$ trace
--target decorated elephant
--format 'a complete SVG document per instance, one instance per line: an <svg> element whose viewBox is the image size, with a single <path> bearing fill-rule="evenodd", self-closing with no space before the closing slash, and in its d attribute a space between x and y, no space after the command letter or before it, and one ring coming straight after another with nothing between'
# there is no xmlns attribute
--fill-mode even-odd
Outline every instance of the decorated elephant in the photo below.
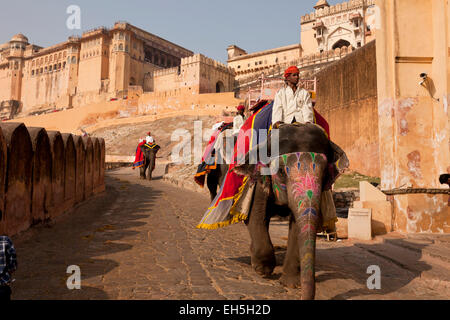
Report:
<svg viewBox="0 0 450 320"><path fill-rule="evenodd" d="M160 146L156 144L143 144L139 146L144 156L144 163L140 168L140 178L142 179L146 179L147 177L146 172L148 168L148 180L152 180L152 173L155 168L156 159L156 155L159 150L160 150Z"/></svg>
<svg viewBox="0 0 450 320"><path fill-rule="evenodd" d="M228 170L231 156L226 154L227 150L232 152L234 149L234 145L236 142L236 135L231 135L232 131L230 127L225 126L222 132L217 137L208 160L212 164L208 165L204 163L199 166L198 172L205 172L206 176L206 183L210 193L211 201L216 197L218 188L221 186Z"/></svg>
<svg viewBox="0 0 450 320"><path fill-rule="evenodd" d="M290 217L287 251L283 266L283 274L280 282L289 287L296 287L301 284L301 299L314 299L315 293L315 261L316 233L322 229L321 199L322 191L330 187L336 177L331 169L338 158L344 159L342 165L347 165L348 161L343 151L329 140L326 134L319 126L312 124L284 124L279 127L279 155L272 155L270 165L261 163L249 164L251 155L247 152L245 164L238 165L233 169L236 173L246 176L254 185L253 201L246 224L251 238L251 262L254 269L259 273L266 276L271 274L276 264L274 250L268 230L271 217L278 215ZM270 175L261 174L261 168L271 169ZM270 138L265 145L270 156L271 151Z"/></svg>

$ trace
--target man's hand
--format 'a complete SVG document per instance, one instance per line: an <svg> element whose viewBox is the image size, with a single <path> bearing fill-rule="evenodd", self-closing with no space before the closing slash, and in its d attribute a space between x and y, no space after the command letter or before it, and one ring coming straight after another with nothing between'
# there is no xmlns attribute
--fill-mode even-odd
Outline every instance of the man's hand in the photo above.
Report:
<svg viewBox="0 0 450 320"><path fill-rule="evenodd" d="M279 121L275 123L272 127L274 129L278 129L280 125L284 123L283 121Z"/></svg>

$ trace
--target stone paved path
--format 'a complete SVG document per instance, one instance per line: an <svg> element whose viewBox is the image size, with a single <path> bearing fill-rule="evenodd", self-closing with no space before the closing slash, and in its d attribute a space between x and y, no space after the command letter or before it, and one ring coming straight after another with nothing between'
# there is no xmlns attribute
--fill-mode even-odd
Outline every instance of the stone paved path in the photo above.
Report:
<svg viewBox="0 0 450 320"><path fill-rule="evenodd" d="M36 226L28 231L13 238L18 255L19 267L13 287L13 299L298 299L300 290L284 288L279 282L287 237L287 222L278 220L273 221L271 228L278 264L272 278L262 278L253 271L250 265L248 232L243 224L235 225L217 230L200 230L195 228L209 202L207 196L175 187L158 178L151 182L138 180L136 172L128 168L108 172L106 178L106 192L82 204L72 212L47 225ZM419 250L406 249L405 239L392 239L387 242L374 241L363 243L318 241L317 264L317 299L450 299L450 273L448 264L420 253L422 249L430 245L425 241L415 243ZM68 290L66 285L68 265L76 265L81 268L82 290ZM365 284L369 276L366 272L368 265L379 265L382 273L381 290L369 290Z"/></svg>

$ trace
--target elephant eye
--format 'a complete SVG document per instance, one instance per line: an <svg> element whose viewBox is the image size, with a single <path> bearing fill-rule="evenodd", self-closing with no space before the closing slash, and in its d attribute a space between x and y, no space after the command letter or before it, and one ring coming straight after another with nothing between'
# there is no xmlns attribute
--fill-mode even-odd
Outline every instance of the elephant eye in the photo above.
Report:
<svg viewBox="0 0 450 320"><path fill-rule="evenodd" d="M279 168L277 174L276 172L275 176L281 178L285 178L286 176L286 168L288 167L283 167L285 166Z"/></svg>

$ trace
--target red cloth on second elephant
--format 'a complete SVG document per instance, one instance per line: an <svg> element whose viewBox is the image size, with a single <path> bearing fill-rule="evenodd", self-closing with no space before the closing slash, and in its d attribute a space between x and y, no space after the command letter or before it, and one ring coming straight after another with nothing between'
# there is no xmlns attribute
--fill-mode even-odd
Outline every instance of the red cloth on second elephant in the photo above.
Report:
<svg viewBox="0 0 450 320"><path fill-rule="evenodd" d="M138 168L144 166L145 160L144 155L140 147L143 145L145 145L145 142L142 142L138 144L135 155L135 161L134 161L132 169Z"/></svg>

